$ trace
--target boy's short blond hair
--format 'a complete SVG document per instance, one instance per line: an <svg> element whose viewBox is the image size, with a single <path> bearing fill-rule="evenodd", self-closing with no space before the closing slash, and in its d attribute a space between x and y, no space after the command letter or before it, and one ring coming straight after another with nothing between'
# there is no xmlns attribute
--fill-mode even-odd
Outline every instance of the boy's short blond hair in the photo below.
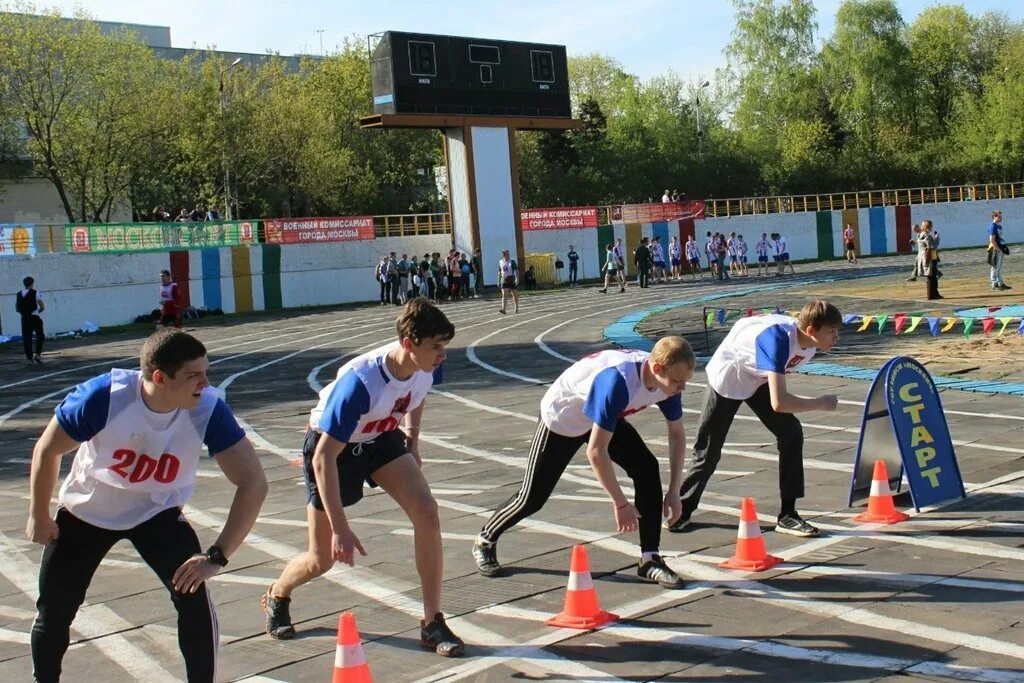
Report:
<svg viewBox="0 0 1024 683"><path fill-rule="evenodd" d="M692 369L696 364L696 358L691 346L685 339L679 336L667 336L658 340L651 352L649 360L664 367L684 363Z"/></svg>

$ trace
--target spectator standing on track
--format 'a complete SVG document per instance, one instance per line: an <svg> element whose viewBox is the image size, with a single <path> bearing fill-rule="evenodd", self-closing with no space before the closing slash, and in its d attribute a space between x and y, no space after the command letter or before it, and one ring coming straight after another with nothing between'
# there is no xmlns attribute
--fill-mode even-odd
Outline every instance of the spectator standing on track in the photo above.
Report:
<svg viewBox="0 0 1024 683"><path fill-rule="evenodd" d="M77 386L60 404L34 447L30 479L31 502L26 534L34 542L45 546L40 567L38 613L32 628L31 648L35 680L44 683L57 682L70 638L70 628L98 566L116 542L127 538L169 591L178 616L178 640L189 681L214 682L218 636L217 618L205 584L222 569L253 527L267 491L266 477L252 446L230 410L206 378L209 364L203 344L180 330L160 330L142 345L139 371L115 369ZM204 445L235 490L228 517L214 544L205 553L181 509L192 494ZM74 461L60 491L56 517L50 516L50 502L59 474L61 457L77 448Z"/></svg>
<svg viewBox="0 0 1024 683"><path fill-rule="evenodd" d="M908 282L916 281L923 270L923 266L928 248L927 240L922 241L921 226L915 223L912 227L912 233L911 244L913 248L916 248L917 253L912 274L905 280Z"/></svg>
<svg viewBox="0 0 1024 683"><path fill-rule="evenodd" d="M648 246L648 238L644 236L641 240L634 253L634 263L638 272L638 287L648 289L652 262L651 252Z"/></svg>
<svg viewBox="0 0 1024 683"><path fill-rule="evenodd" d="M667 283L665 254L664 249L659 236L655 236L650 240L649 249L651 250L653 269L652 277L656 283L660 277L662 284Z"/></svg>
<svg viewBox="0 0 1024 683"><path fill-rule="evenodd" d="M392 305L396 306L400 305L400 298L399 288L400 280L396 252L390 252L388 262L387 273L388 271L388 285L390 300Z"/></svg>
<svg viewBox="0 0 1024 683"><path fill-rule="evenodd" d="M845 245L846 255L847 262L853 263L857 263L857 257L855 249L855 234L851 223L847 223L844 229L843 237Z"/></svg>
<svg viewBox="0 0 1024 683"><path fill-rule="evenodd" d="M457 301L461 292L462 274L458 253L455 249L451 249L447 258L446 264L449 280L449 290L451 301Z"/></svg>
<svg viewBox="0 0 1024 683"><path fill-rule="evenodd" d="M466 254L464 252L459 255L459 265L462 275L462 294L463 298L467 299L471 297L470 284L470 279L473 274L472 265Z"/></svg>
<svg viewBox="0 0 1024 683"><path fill-rule="evenodd" d="M604 274L604 287L598 290L600 293L606 293L610 282L618 281L620 285L620 293L625 292L625 287L621 280L620 269L619 262L615 256L613 243L609 243L606 247L605 261L602 267Z"/></svg>
<svg viewBox="0 0 1024 683"><path fill-rule="evenodd" d="M180 328L182 326L180 314L181 310L180 302L181 298L177 283L173 283L170 271L163 269L160 273L161 283L159 290L160 312L156 328L172 326Z"/></svg>
<svg viewBox="0 0 1024 683"><path fill-rule="evenodd" d="M729 272L726 267L726 263L729 251L728 245L725 235L721 233L716 233L716 239L714 246L717 256L716 260L717 264L718 280L730 280Z"/></svg>
<svg viewBox="0 0 1024 683"><path fill-rule="evenodd" d="M749 277L748 264L748 246L741 233L736 239L736 249L739 261L739 274L745 277Z"/></svg>
<svg viewBox="0 0 1024 683"><path fill-rule="evenodd" d="M434 290L433 299L435 303L439 303L445 291L445 272L444 263L439 252L433 252L431 256L430 265L432 275L434 283Z"/></svg>
<svg viewBox="0 0 1024 683"><path fill-rule="evenodd" d="M693 374L696 359L688 343L679 336L661 338L650 353L632 350L608 350L595 353L573 364L558 377L541 399L539 423L531 444L523 482L519 490L484 525L472 549L479 573L491 577L501 575L496 546L502 534L520 521L538 512L546 503L567 466L581 446L586 445L587 458L601 486L611 498L616 527L619 532L639 531L641 556L637 566L638 576L670 589L684 588L683 580L665 564L659 553L662 518L674 522L680 515L679 484L682 480L686 446L681 393ZM670 479L668 493L663 495L658 461L626 416L656 404L667 422ZM613 463L624 469L634 485L634 499L632 503L619 485Z"/></svg>
<svg viewBox="0 0 1024 683"><path fill-rule="evenodd" d="M762 277L762 268L766 277L767 277L769 269L769 257L774 253L774 243L768 237L767 233L762 233L761 238L756 245L756 249L758 257L758 271L757 276Z"/></svg>
<svg viewBox="0 0 1024 683"><path fill-rule="evenodd" d="M380 286L380 305L386 305L390 300L390 295L388 291L387 284L388 257L385 254L375 268L375 276Z"/></svg>
<svg viewBox="0 0 1024 683"><path fill-rule="evenodd" d="M992 221L987 231L988 237L988 262L990 266L990 285L993 290L1007 290L1012 288L1003 282L1002 269L1005 256L1009 254L1009 250L1002 236L1002 215L1000 211L992 211Z"/></svg>
<svg viewBox="0 0 1024 683"><path fill-rule="evenodd" d="M686 529L705 489L720 460L723 446L735 415L741 404L745 403L776 438L779 451L779 480L781 503L776 530L782 533L806 537L818 535L818 529L803 520L796 511L795 501L804 496L803 447L802 427L795 413L816 410L834 410L839 402L835 395L807 398L798 397L787 389L787 374L811 360L818 351L829 351L838 342L842 316L836 307L824 300L814 300L804 306L797 318L780 315L753 316L737 321L713 355L706 368L707 384L688 475L681 488L682 512L677 522L665 525L670 531L680 532Z"/></svg>
<svg viewBox="0 0 1024 683"><path fill-rule="evenodd" d="M777 275L784 275L786 266L789 265L790 273L795 275L795 271L790 261L790 255L788 251L788 245L785 237L779 233L775 233L771 236L774 241L778 265L778 270Z"/></svg>
<svg viewBox="0 0 1024 683"><path fill-rule="evenodd" d="M674 281L679 281L681 277L681 246L676 235L672 235L668 248L669 261L671 268L671 276Z"/></svg>
<svg viewBox="0 0 1024 683"><path fill-rule="evenodd" d="M705 256L708 263L708 268L713 278L716 274L715 269L715 263L718 255L711 249L713 241L713 233L709 231L706 234L704 249Z"/></svg>
<svg viewBox="0 0 1024 683"><path fill-rule="evenodd" d="M920 240L924 246L924 252L921 270L926 279L926 295L929 300L943 299L938 290L938 278L940 274L938 267L939 260L938 249L938 241L932 233L932 223L928 220L924 220L921 227Z"/></svg>
<svg viewBox="0 0 1024 683"><path fill-rule="evenodd" d="M367 554L346 518L345 509L362 500L364 484L381 487L403 510L413 525L415 565L421 582L424 618L420 623L420 646L444 656L462 656L465 644L448 628L441 607L443 568L442 539L436 501L422 472L422 460L418 443L426 396L435 382L440 382L445 350L456 330L441 310L421 297L410 300L396 322L398 340L358 356L341 367L335 379L320 392L318 402L311 412L303 446L303 468L307 489L308 551L292 559L279 577L262 596L262 606L267 616L266 632L275 639L292 639L296 633L290 615L291 594L295 589L330 570L339 561L354 567L356 554Z"/></svg>
<svg viewBox="0 0 1024 683"><path fill-rule="evenodd" d="M483 271L482 254L481 250L478 246L474 251L471 261L471 265L473 273L473 298L480 298L484 286L483 281L484 269Z"/></svg>
<svg viewBox="0 0 1024 683"><path fill-rule="evenodd" d="M688 236L686 247L686 253L692 275L692 279L696 279L697 273L700 273L702 278L705 276L701 270L700 257L700 249L692 234Z"/></svg>
<svg viewBox="0 0 1024 683"><path fill-rule="evenodd" d="M567 254L567 259L569 264L568 268L569 272L569 286L576 286L578 283L578 270L579 254L575 251L574 246L570 244Z"/></svg>
<svg viewBox="0 0 1024 683"><path fill-rule="evenodd" d="M399 300L401 304L405 304L409 299L410 285L411 277L410 264L408 260L407 254L402 254L401 258L397 263L397 267L399 282Z"/></svg>
<svg viewBox="0 0 1024 683"><path fill-rule="evenodd" d="M736 233L732 231L726 241L726 245L729 259L729 275L739 275L739 255L736 240Z"/></svg>
<svg viewBox="0 0 1024 683"><path fill-rule="evenodd" d="M624 254L621 238L617 238L614 244L613 253L617 262L617 276L621 287L625 287L626 281L626 274Z"/></svg>
<svg viewBox="0 0 1024 683"><path fill-rule="evenodd" d="M501 258L498 265L498 280L501 291L501 302L499 312L503 314L507 312L507 298L510 293L513 300L515 313L519 313L518 294L518 266L515 260L511 260L509 250L503 250Z"/></svg>
<svg viewBox="0 0 1024 683"><path fill-rule="evenodd" d="M34 278L28 276L23 279L24 289L17 293L15 306L21 320L21 329L23 341L23 348L27 363L34 364L42 364L41 355L44 343L44 327L41 315L45 308L45 303L41 295L34 287Z"/></svg>

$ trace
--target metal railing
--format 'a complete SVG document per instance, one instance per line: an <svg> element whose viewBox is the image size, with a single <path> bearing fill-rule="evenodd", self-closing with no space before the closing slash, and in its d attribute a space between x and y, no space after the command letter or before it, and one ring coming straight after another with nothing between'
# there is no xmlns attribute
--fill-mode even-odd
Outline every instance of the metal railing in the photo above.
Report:
<svg viewBox="0 0 1024 683"><path fill-rule="evenodd" d="M1024 182L1008 182L987 184L861 191L823 194L715 199L705 199L706 217L723 217L780 213L792 213L814 211L826 211L947 202L984 201L995 199L1012 199L1024 197Z"/></svg>
<svg viewBox="0 0 1024 683"><path fill-rule="evenodd" d="M451 216L447 213L434 213L430 214L399 214L374 216L375 237L395 237L420 235L447 234L452 232Z"/></svg>

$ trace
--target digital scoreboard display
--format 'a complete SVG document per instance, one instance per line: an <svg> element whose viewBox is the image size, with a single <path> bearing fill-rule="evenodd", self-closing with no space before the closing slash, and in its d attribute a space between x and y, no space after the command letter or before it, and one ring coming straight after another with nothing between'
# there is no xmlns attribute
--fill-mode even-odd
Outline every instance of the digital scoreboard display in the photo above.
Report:
<svg viewBox="0 0 1024 683"><path fill-rule="evenodd" d="M421 114L571 118L566 50L564 46L390 31L380 35L371 56L371 72L375 114Z"/></svg>

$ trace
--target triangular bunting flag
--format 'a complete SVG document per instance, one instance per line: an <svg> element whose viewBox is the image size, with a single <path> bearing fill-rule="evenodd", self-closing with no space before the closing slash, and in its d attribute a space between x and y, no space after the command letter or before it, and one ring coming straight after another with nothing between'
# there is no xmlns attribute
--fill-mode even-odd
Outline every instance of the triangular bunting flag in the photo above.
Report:
<svg viewBox="0 0 1024 683"><path fill-rule="evenodd" d="M716 312L712 311L707 314L706 319L706 326L710 327L713 326L715 319L715 313Z"/></svg>
<svg viewBox="0 0 1024 683"><path fill-rule="evenodd" d="M726 312L724 308L718 310L717 315L717 319L720 324L724 324L726 320Z"/></svg>
<svg viewBox="0 0 1024 683"><path fill-rule="evenodd" d="M989 313L995 312L1001 309L1003 307L1001 306L996 306L994 307L988 307L988 309L987 309Z"/></svg>
<svg viewBox="0 0 1024 683"><path fill-rule="evenodd" d="M885 324L890 316L887 315L879 315L877 318L878 334L882 334Z"/></svg>
<svg viewBox="0 0 1024 683"><path fill-rule="evenodd" d="M991 317L985 317L982 321L983 334L988 335L991 331L996 323L995 318Z"/></svg>
<svg viewBox="0 0 1024 683"><path fill-rule="evenodd" d="M894 328L895 334L899 335L905 326L907 321L907 315L899 313L894 315Z"/></svg>
<svg viewBox="0 0 1024 683"><path fill-rule="evenodd" d="M862 316L862 325L858 328L857 332L861 332L867 329L870 324L874 318L874 316L866 315L868 316Z"/></svg>
<svg viewBox="0 0 1024 683"><path fill-rule="evenodd" d="M1000 317L1001 326L1000 330L998 334L1001 335L1004 333L1008 325L1012 321L1012 317Z"/></svg>
<svg viewBox="0 0 1024 683"><path fill-rule="evenodd" d="M924 318L920 316L910 316L910 325L907 329L906 333L909 334L914 332L920 323Z"/></svg>
<svg viewBox="0 0 1024 683"><path fill-rule="evenodd" d="M964 319L964 336L969 337L971 333L972 328L976 318L971 317Z"/></svg>
<svg viewBox="0 0 1024 683"><path fill-rule="evenodd" d="M947 332L951 330L955 326L959 319L956 317L953 317L946 319L946 323L940 332Z"/></svg>
<svg viewBox="0 0 1024 683"><path fill-rule="evenodd" d="M933 337L937 336L939 332L939 325L940 319L935 317L927 317L927 321L929 326L930 332Z"/></svg>
<svg viewBox="0 0 1024 683"><path fill-rule="evenodd" d="M746 311L746 317L750 317L754 315L754 309L752 308L747 308Z"/></svg>
<svg viewBox="0 0 1024 683"><path fill-rule="evenodd" d="M1023 317L1018 328L1017 333L1020 335L1024 335L1024 319Z"/></svg>

